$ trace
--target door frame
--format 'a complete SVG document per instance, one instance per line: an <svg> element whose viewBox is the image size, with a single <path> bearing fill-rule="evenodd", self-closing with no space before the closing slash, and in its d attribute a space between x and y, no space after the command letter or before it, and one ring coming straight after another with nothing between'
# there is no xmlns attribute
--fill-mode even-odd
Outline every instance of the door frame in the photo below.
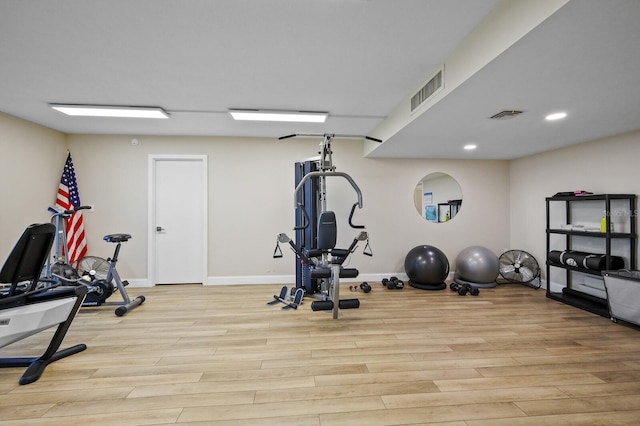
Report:
<svg viewBox="0 0 640 426"><path fill-rule="evenodd" d="M201 244L203 252L202 279L202 284L206 285L208 281L208 171L208 163L206 155L185 155L163 154L148 154L148 275L147 273L150 286L156 286L156 234L155 230L156 226L155 220L156 214L155 208L156 198L156 166L159 161L196 161L202 163L202 172L201 176L202 182L202 197L203 201L201 210L202 220Z"/></svg>

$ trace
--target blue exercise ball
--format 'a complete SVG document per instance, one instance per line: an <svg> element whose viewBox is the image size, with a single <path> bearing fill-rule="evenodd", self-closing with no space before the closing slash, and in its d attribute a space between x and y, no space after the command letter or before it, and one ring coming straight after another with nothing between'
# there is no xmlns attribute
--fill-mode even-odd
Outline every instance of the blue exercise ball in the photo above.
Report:
<svg viewBox="0 0 640 426"><path fill-rule="evenodd" d="M428 245L421 245L415 247L409 251L405 258L404 266L411 285L415 287L422 288L431 289L430 286L436 286L438 290L447 286L443 283L448 276L450 266L446 255L436 247Z"/></svg>
<svg viewBox="0 0 640 426"><path fill-rule="evenodd" d="M456 259L456 270L455 268L456 281L460 280L474 284L490 284L494 285L499 273L500 266L498 257L492 251L485 247L477 245L465 248L459 253Z"/></svg>

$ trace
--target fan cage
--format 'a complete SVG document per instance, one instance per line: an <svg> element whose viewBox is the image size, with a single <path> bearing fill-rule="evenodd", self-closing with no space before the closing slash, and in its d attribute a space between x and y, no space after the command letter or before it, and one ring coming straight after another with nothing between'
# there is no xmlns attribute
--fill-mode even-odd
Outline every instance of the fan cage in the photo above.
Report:
<svg viewBox="0 0 640 426"><path fill-rule="evenodd" d="M74 267L78 272L79 275L82 276L90 275L90 271L95 271L95 274L92 278L92 280L104 280L107 278L109 267L109 262L105 259L100 257L94 256L86 256L74 262Z"/></svg>
<svg viewBox="0 0 640 426"><path fill-rule="evenodd" d="M517 283L527 285L537 289L541 287L541 279L540 275L541 271L538 263L534 256L523 250L510 250L505 252L499 257L500 271L500 275L505 279L507 283ZM531 273L526 274L519 272L520 268L525 268ZM524 276L529 274L530 278ZM537 284L533 282L537 279Z"/></svg>

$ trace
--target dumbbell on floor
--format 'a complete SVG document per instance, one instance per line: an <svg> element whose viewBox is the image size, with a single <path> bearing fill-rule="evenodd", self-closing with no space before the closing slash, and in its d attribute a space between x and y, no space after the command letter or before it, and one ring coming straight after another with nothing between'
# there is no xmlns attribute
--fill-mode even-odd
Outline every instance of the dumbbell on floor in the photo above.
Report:
<svg viewBox="0 0 640 426"><path fill-rule="evenodd" d="M370 285L366 282L364 282L359 285L360 286L352 285L354 286L349 286L350 291L362 291L365 293L369 293L372 289L371 285Z"/></svg>
<svg viewBox="0 0 640 426"><path fill-rule="evenodd" d="M479 294L479 289L468 284L467 283L463 284L455 283L455 282L450 284L450 289L458 293L458 295L463 296L469 293L474 296L478 296Z"/></svg>
<svg viewBox="0 0 640 426"><path fill-rule="evenodd" d="M396 289L403 289L404 287L404 282L396 277L394 276L393 276L388 279L384 278L382 281L383 286L387 287L386 288L391 290Z"/></svg>

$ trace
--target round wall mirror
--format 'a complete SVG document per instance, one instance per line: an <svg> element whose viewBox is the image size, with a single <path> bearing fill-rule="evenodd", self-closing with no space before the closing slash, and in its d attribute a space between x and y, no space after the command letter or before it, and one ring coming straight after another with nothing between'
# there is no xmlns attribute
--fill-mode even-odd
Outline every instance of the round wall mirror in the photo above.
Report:
<svg viewBox="0 0 640 426"><path fill-rule="evenodd" d="M460 186L456 180L446 173L439 172L435 172L427 175L419 181L415 188L414 197L414 203L417 211L422 218L430 222L437 223L447 222L455 217L460 212L462 201L462 191Z"/></svg>

